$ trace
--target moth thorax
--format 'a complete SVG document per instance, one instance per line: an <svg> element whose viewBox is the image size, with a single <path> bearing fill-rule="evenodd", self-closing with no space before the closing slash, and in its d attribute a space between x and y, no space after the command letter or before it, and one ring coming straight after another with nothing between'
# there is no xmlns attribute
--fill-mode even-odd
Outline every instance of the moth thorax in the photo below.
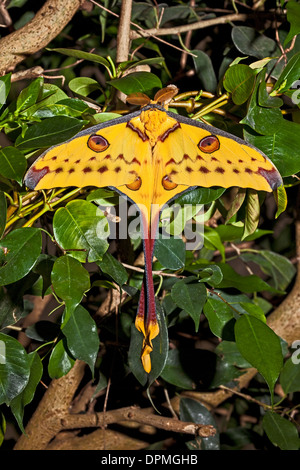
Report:
<svg viewBox="0 0 300 470"><path fill-rule="evenodd" d="M161 133L162 126L165 122L167 118L167 114L157 109L151 109L147 111L142 111L141 116L140 114L140 119L144 126L145 132L149 139L151 145L154 145L158 138Z"/></svg>

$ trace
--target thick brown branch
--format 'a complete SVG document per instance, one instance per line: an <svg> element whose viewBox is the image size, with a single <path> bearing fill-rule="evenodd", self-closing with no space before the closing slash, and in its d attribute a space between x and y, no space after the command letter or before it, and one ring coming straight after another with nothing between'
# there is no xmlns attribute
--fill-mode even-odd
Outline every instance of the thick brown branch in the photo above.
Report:
<svg viewBox="0 0 300 470"><path fill-rule="evenodd" d="M81 5L82 0L47 0L42 8L36 14L34 18L23 27L16 31L0 39L0 48L1 52L0 61L0 76L14 69L16 65L22 61L28 56L38 51L49 44L49 42L59 34L72 18Z"/></svg>
<svg viewBox="0 0 300 470"><path fill-rule="evenodd" d="M69 412L69 408L74 395L83 377L85 367L85 363L80 361L76 361L75 365L67 375L57 380L53 380L44 395L39 405L28 424L26 428L26 435L21 435L15 446L15 450L43 450L51 439L55 437L62 427L61 421Z"/></svg>
<svg viewBox="0 0 300 470"><path fill-rule="evenodd" d="M145 425L149 425L159 429L167 430L171 432L175 432L193 435L203 437L207 437L215 435L216 431L213 426L209 425L198 424L190 422L185 422L172 418L165 417L153 414L151 409L144 410L136 407L127 407L100 413L102 412L91 414L69 414L61 420L62 430L79 428L80 429L88 427L105 427L109 424L118 423L125 421L136 422Z"/></svg>

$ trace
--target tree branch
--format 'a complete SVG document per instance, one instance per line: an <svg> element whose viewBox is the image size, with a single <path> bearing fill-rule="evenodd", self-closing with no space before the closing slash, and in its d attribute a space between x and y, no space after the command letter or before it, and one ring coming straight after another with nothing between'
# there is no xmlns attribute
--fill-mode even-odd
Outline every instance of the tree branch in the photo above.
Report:
<svg viewBox="0 0 300 470"><path fill-rule="evenodd" d="M16 31L0 39L0 48L1 52L0 61L0 76L12 70L28 56L33 54L46 46L52 39L56 37L69 22L82 4L82 0L47 0L42 8L36 14L34 18L23 27Z"/></svg>
<svg viewBox="0 0 300 470"><path fill-rule="evenodd" d="M117 64L128 60L129 51L130 49L130 31L132 4L132 0L122 0L121 11L117 39L117 51L116 60Z"/></svg>
<svg viewBox="0 0 300 470"><path fill-rule="evenodd" d="M231 21L244 21L249 18L249 14L235 14L226 15L221 17L205 20L200 21L190 24L183 25L170 28L153 28L146 30L140 29L137 31L131 31L130 36L131 39L137 39L141 37L158 36L168 35L179 34L186 32L191 31L202 29L213 26L227 23Z"/></svg>

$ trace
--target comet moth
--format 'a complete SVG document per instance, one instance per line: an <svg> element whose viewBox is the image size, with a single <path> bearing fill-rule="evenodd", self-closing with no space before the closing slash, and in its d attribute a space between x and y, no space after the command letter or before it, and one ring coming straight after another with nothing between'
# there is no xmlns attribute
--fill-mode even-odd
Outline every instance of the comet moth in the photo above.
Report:
<svg viewBox="0 0 300 470"><path fill-rule="evenodd" d="M269 192L282 185L281 176L271 160L259 150L237 137L211 126L168 111L167 104L177 92L176 87L170 86L158 92L152 101L146 95L138 94L128 97L128 102L142 106L140 110L89 128L80 132L68 141L50 148L41 155L29 169L25 177L25 183L28 188L37 190L71 186L80 188L88 186L109 187L130 199L139 209L141 220L145 261L145 271L135 323L136 328L143 334L143 342L141 358L144 369L148 374L151 370L151 353L153 349L152 341L159 333L159 325L157 320L152 272L152 263L156 229L158 225L160 212L166 203L182 193L198 187L208 188L215 186L226 188L234 186Z"/></svg>

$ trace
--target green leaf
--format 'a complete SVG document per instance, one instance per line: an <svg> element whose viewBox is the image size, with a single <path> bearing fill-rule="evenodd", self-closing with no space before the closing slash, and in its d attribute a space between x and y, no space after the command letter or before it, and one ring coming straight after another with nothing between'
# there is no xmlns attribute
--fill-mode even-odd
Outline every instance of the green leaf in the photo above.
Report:
<svg viewBox="0 0 300 470"><path fill-rule="evenodd" d="M287 196L286 191L284 185L280 185L274 192L274 197L276 201L277 206L277 210L275 216L275 218L278 218L280 214L286 210L287 204Z"/></svg>
<svg viewBox="0 0 300 470"><path fill-rule="evenodd" d="M0 77L0 108L6 103L6 99L10 90L11 86L11 73L10 73Z"/></svg>
<svg viewBox="0 0 300 470"><path fill-rule="evenodd" d="M225 357L228 363L240 368L250 368L251 364L243 358L243 357L239 351L235 342L233 341L225 341L227 340L220 342L218 346L216 348L215 352L222 357Z"/></svg>
<svg viewBox="0 0 300 470"><path fill-rule="evenodd" d="M30 362L27 353L21 344L14 338L0 332L0 404L5 403L9 405L12 400L24 390L29 380L30 372Z"/></svg>
<svg viewBox="0 0 300 470"><path fill-rule="evenodd" d="M268 107L276 107L274 108L280 107L283 105L283 101L281 98L274 96L269 95L268 91L267 90L267 85L265 81L266 80L262 80L259 85L258 90L258 104L259 106ZM272 94L274 90L274 88L273 87Z"/></svg>
<svg viewBox="0 0 300 470"><path fill-rule="evenodd" d="M182 309L191 316L195 323L195 327L196 331L198 331L200 319L203 307L206 302L207 292L206 288L203 283L198 282L198 283L189 284L184 280L180 280L175 283L172 288L171 292L171 296L176 305Z"/></svg>
<svg viewBox="0 0 300 470"><path fill-rule="evenodd" d="M5 291L1 286L0 291L0 330L7 326L15 324L24 314L23 299L18 298L17 299L13 292L12 296L6 289Z"/></svg>
<svg viewBox="0 0 300 470"><path fill-rule="evenodd" d="M224 225L221 225L215 228L221 238L223 242L228 241L240 241L242 237L244 230L244 225L241 221L236 223ZM244 240L251 241L255 240L262 237L266 235L272 234L273 232L272 230L256 229L253 233L244 238Z"/></svg>
<svg viewBox="0 0 300 470"><path fill-rule="evenodd" d="M239 318L235 324L235 334L237 347L243 356L264 378L268 384L273 402L273 397L274 387L280 373L283 363L282 351L279 337L266 324L254 317L249 315L244 315Z"/></svg>
<svg viewBox="0 0 300 470"><path fill-rule="evenodd" d="M264 273L272 277L274 287L279 290L285 290L288 286L292 280L296 272L296 269L289 259L277 253L266 250L260 250L259 253L254 253L250 252L241 254L241 258L246 262L252 261L256 263Z"/></svg>
<svg viewBox="0 0 300 470"><path fill-rule="evenodd" d="M247 114L240 122L248 126L258 133L265 135L271 135L278 130L281 129L281 126L284 120L281 113L280 109L274 107L270 108L259 106L258 101L259 94L258 92L260 85L264 79L264 75L265 73L264 68L257 77L255 87L252 95L250 101L248 109Z"/></svg>
<svg viewBox="0 0 300 470"><path fill-rule="evenodd" d="M253 89L255 82L256 72L247 65L241 64L237 64L228 68L225 74L223 84L225 89L232 94L232 99L235 104L240 105L247 101Z"/></svg>
<svg viewBox="0 0 300 470"><path fill-rule="evenodd" d="M42 246L41 229L27 227L29 228L24 228L16 229L8 234L5 238L0 241L0 264L2 261L2 266L0 266L0 285L7 285L22 279L32 269L40 254Z"/></svg>
<svg viewBox="0 0 300 470"><path fill-rule="evenodd" d="M18 96L16 104L16 112L19 113L26 109L35 104L39 96L44 79L42 78L44 77L40 77L35 80L27 87L22 90Z"/></svg>
<svg viewBox="0 0 300 470"><path fill-rule="evenodd" d="M59 208L55 213L53 220L53 230L55 238L58 244L73 257L82 262L86 262L86 258L90 262L101 260L109 245L106 240L109 235L109 228L107 220L102 211L93 203L83 200L76 200L70 202L64 207Z"/></svg>
<svg viewBox="0 0 300 470"><path fill-rule="evenodd" d="M290 1L286 3L287 17L287 19L290 24L290 29L288 34L284 42L284 46L286 49L286 47L291 40L292 40L294 36L298 35L300 32L300 4L295 1ZM298 77L299 79L299 74Z"/></svg>
<svg viewBox="0 0 300 470"><path fill-rule="evenodd" d="M300 445L300 441L298 436L298 432L296 426L291 422L279 415L271 411L267 411L263 419L263 428L273 445L278 446L282 450L298 450Z"/></svg>
<svg viewBox="0 0 300 470"><path fill-rule="evenodd" d="M155 243L154 252L154 256L156 256L158 260L165 268L173 270L177 270L183 268L185 263L185 247L184 243L182 239L174 238L158 238Z"/></svg>
<svg viewBox="0 0 300 470"><path fill-rule="evenodd" d="M152 73L148 72L135 72L124 76L124 77L108 81L107 82L115 88L121 91L127 95L132 94L130 93L145 92L143 93L150 92L154 88L162 88L162 84L160 79Z"/></svg>
<svg viewBox="0 0 300 470"><path fill-rule="evenodd" d="M169 346L168 331L166 324L164 313L158 301L156 301L156 315L159 326L159 335L152 341L153 349L150 356L151 360L151 370L149 374L146 373L142 365L141 356L143 341L143 336L141 332L137 330L133 323L131 327L131 335L130 346L128 354L129 367L134 375L141 384L150 386L160 375L165 365L168 355Z"/></svg>
<svg viewBox="0 0 300 470"><path fill-rule="evenodd" d="M209 294L206 302L204 306L203 311L208 321L210 329L214 335L220 338L226 339L226 327L229 323L234 317L234 310L230 306L230 305L220 299L219 297L212 294Z"/></svg>
<svg viewBox="0 0 300 470"><path fill-rule="evenodd" d="M217 425L215 420L213 416L206 407L197 401L193 399L189 398L180 398L180 409L179 414L180 420L188 422L193 422L198 424L207 425L212 425L217 431ZM213 436L205 438L201 438L200 449L203 450L220 450L220 441L219 434L218 432ZM198 450L199 442L200 441L196 440L188 443L188 447L191 451Z"/></svg>
<svg viewBox="0 0 300 470"><path fill-rule="evenodd" d="M97 358L99 347L99 339L96 325L87 310L80 305L78 305L68 320L62 328L62 331L66 337L68 348L74 358L81 360L87 363L93 375L95 362Z"/></svg>
<svg viewBox="0 0 300 470"><path fill-rule="evenodd" d="M48 147L52 146L65 141L69 139L79 132L87 121L80 121L76 118L65 116L57 116L52 118L46 119L41 122L32 125L25 133L23 138L20 134L17 138L15 143L18 148L25 150Z"/></svg>
<svg viewBox="0 0 300 470"><path fill-rule="evenodd" d="M80 302L83 296L90 288L90 279L89 274L79 261L65 254L56 260L53 267L51 277L53 287L55 292L65 303L69 314Z"/></svg>
<svg viewBox="0 0 300 470"><path fill-rule="evenodd" d="M201 277L201 279L199 279L199 282L203 282L212 283L215 285L217 285L222 281L223 277L222 271L221 271L220 267L212 264L200 270L199 274Z"/></svg>
<svg viewBox="0 0 300 470"><path fill-rule="evenodd" d="M223 275L223 280L216 286L219 288L227 288L232 287L246 293L265 291L275 292L283 294L283 291L279 291L270 285L262 279L256 275L242 276L235 271L229 264L218 263Z"/></svg>
<svg viewBox="0 0 300 470"><path fill-rule="evenodd" d="M200 80L203 89L209 92L214 93L216 89L217 85L217 81L214 69L210 57L204 52L200 50L192 50L191 52L194 56L193 55L194 66L195 64L196 73Z"/></svg>
<svg viewBox="0 0 300 470"><path fill-rule="evenodd" d="M246 208L245 217L245 221L243 234L241 240L243 240L254 233L258 226L260 213L260 206L258 193L254 190L249 189L247 193Z"/></svg>
<svg viewBox="0 0 300 470"><path fill-rule="evenodd" d="M75 359L71 356L66 343L66 339L64 338L57 343L53 349L50 356L48 366L48 371L49 375L52 379L56 379L61 377L67 374L71 369L75 363Z"/></svg>
<svg viewBox="0 0 300 470"><path fill-rule="evenodd" d="M8 146L0 149L0 173L7 178L15 180L22 186L22 180L27 167L27 161L22 152L17 149L18 148Z"/></svg>
<svg viewBox="0 0 300 470"><path fill-rule="evenodd" d="M96 63L98 63L106 67L107 70L110 70L110 64L108 60L96 54L91 53L76 49L59 48L55 48L53 49L48 49L51 51L57 52L65 55L79 59L82 59L92 61Z"/></svg>
<svg viewBox="0 0 300 470"><path fill-rule="evenodd" d="M161 373L161 377L167 382L176 386L177 387L187 390L192 390L195 388L195 384L191 377L186 373L182 365L180 355L180 351L177 349L169 350L167 360L163 370Z"/></svg>
<svg viewBox="0 0 300 470"><path fill-rule="evenodd" d="M276 55L279 49L275 41L262 34L257 33L257 31L253 28L245 26L236 26L232 28L232 39L235 46L239 51L246 55L257 57L258 59L262 59L269 56Z"/></svg>
<svg viewBox="0 0 300 470"><path fill-rule="evenodd" d="M91 78L87 77L80 77L72 79L69 83L69 87L71 91L82 96L87 96L96 90L101 90L101 87L97 81Z"/></svg>
<svg viewBox="0 0 300 470"><path fill-rule="evenodd" d="M11 401L10 406L12 412L17 421L19 426L23 433L25 432L23 425L24 407L29 404L32 400L35 394L36 389L41 379L43 372L43 368L41 360L39 356L36 352L33 352L28 355L28 359L30 367L30 373L28 382L26 386L22 392Z"/></svg>
<svg viewBox="0 0 300 470"><path fill-rule="evenodd" d="M225 248L222 242L218 233L214 228L205 225L204 230L204 246L209 249L212 250L219 250L222 257L222 260L225 260Z"/></svg>
<svg viewBox="0 0 300 470"><path fill-rule="evenodd" d="M276 93L276 90L280 90L280 93L284 93L286 91L290 89L294 82L298 80L300 76L300 52L298 52L290 59L286 66L281 73L278 79L273 88L272 93Z"/></svg>
<svg viewBox="0 0 300 470"><path fill-rule="evenodd" d="M244 188L239 188L239 189L232 202L230 208L227 213L225 223L226 225L232 217L238 212L242 205L245 199L246 195L246 189Z"/></svg>
<svg viewBox="0 0 300 470"><path fill-rule="evenodd" d="M299 359L295 359L292 353L292 356L285 363L280 375L280 383L283 389L286 394L300 391L300 374Z"/></svg>
<svg viewBox="0 0 300 470"><path fill-rule="evenodd" d="M37 117L41 119L50 118L57 116L64 116L79 117L85 112L89 112L87 113L93 112L84 102L78 99L73 99L69 98L69 99L62 100L56 103L50 104L44 107L41 107L34 112L32 116Z"/></svg>
<svg viewBox="0 0 300 470"><path fill-rule="evenodd" d="M3 191L0 191L0 240L4 232L6 224L7 212L7 206L6 199L5 195Z"/></svg>
<svg viewBox="0 0 300 470"><path fill-rule="evenodd" d="M180 196L176 199L176 203L181 205L188 204L198 205L203 204L207 204L217 199L225 192L225 188L216 188L218 189L210 188L195 188L197 189L190 190Z"/></svg>
<svg viewBox="0 0 300 470"><path fill-rule="evenodd" d="M126 269L123 266L117 259L113 257L110 253L106 252L103 257L102 260L97 262L97 264L100 268L102 272L109 275L120 287L127 282L128 276Z"/></svg>
<svg viewBox="0 0 300 470"><path fill-rule="evenodd" d="M235 224L220 225L217 227L215 227L215 230L219 235L222 241L222 242L240 240L243 234L244 226L240 221ZM247 237L247 241L254 240L266 235L273 233L271 230L256 229L252 234Z"/></svg>
<svg viewBox="0 0 300 470"><path fill-rule="evenodd" d="M280 125L280 128L275 131L272 135L259 135L249 128L244 129L244 136L247 141L258 148L268 156L273 162L282 176L285 177L293 175L300 171L300 159L295 157L299 152L299 140L300 124L283 119Z"/></svg>

